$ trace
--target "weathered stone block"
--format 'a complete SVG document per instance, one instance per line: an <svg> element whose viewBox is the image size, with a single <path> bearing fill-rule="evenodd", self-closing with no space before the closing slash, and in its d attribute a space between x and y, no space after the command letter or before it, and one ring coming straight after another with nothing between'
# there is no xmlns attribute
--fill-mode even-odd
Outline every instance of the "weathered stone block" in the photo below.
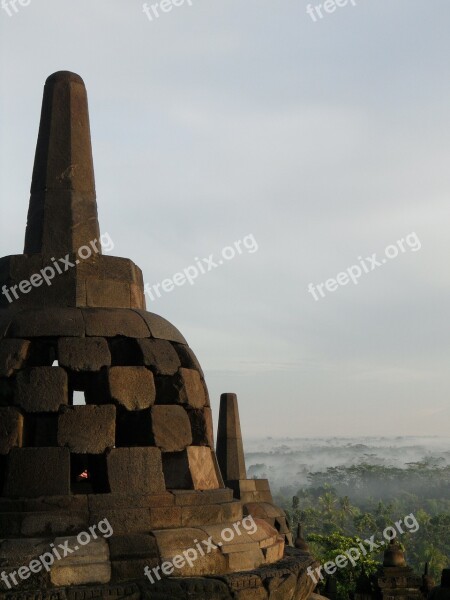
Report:
<svg viewBox="0 0 450 600"><path fill-rule="evenodd" d="M146 306L145 296L144 293L143 286L135 284L130 284L130 308L134 309L145 310Z"/></svg>
<svg viewBox="0 0 450 600"><path fill-rule="evenodd" d="M205 388L199 373L196 370L181 368L179 371L179 375L177 383L179 391L179 402L191 406L192 408L199 409L203 408L207 403L207 397Z"/></svg>
<svg viewBox="0 0 450 600"><path fill-rule="evenodd" d="M94 525L103 519L107 518L114 532L114 535L139 534L149 533L152 529L152 523L149 510L146 508L128 508L119 510L104 510L99 513L90 513L90 524Z"/></svg>
<svg viewBox="0 0 450 600"><path fill-rule="evenodd" d="M67 448L21 448L19 449L12 449L8 457L8 466L4 492L4 496L30 498L34 497L70 494L70 454Z"/></svg>
<svg viewBox="0 0 450 600"><path fill-rule="evenodd" d="M68 404L68 380L66 372L61 367L37 367L29 370L20 372L17 376L15 403L28 412L57 412L61 406Z"/></svg>
<svg viewBox="0 0 450 600"><path fill-rule="evenodd" d="M107 587L106 591L108 600L142 600L142 596L138 586L134 583L126 583L122 584L110 583ZM77 588L67 588L65 591L65 595L62 599L56 598L47 598L41 600L92 600L94 598L101 598L105 591L101 586ZM35 600L40 600L42 599L32 599ZM299 600L306 600L302 598Z"/></svg>
<svg viewBox="0 0 450 600"><path fill-rule="evenodd" d="M275 577L269 580L267 587L269 594L269 598L273 598L277 600L285 598L295 598L295 594L297 586L297 577L293 574L288 576L282 577Z"/></svg>
<svg viewBox="0 0 450 600"><path fill-rule="evenodd" d="M111 357L107 342L104 338L89 337L87 338L66 338L58 339L58 358L60 366L68 368L74 371L98 371L103 367L111 365Z"/></svg>
<svg viewBox="0 0 450 600"><path fill-rule="evenodd" d="M31 537L50 535L72 535L76 532L85 530L88 526L88 511L81 513L53 513L49 512L37 513L24 513L21 526L21 535Z"/></svg>
<svg viewBox="0 0 450 600"><path fill-rule="evenodd" d="M238 590L234 593L235 597L235 600L269 600L268 592L266 591L264 587L258 587L256 588Z"/></svg>
<svg viewBox="0 0 450 600"><path fill-rule="evenodd" d="M22 368L28 356L30 344L29 341L21 339L5 339L0 342L0 377L9 377Z"/></svg>
<svg viewBox="0 0 450 600"><path fill-rule="evenodd" d="M169 341L156 339L143 339L138 341L142 355L143 364L150 368L160 375L174 375L182 365L176 351L173 346Z"/></svg>
<svg viewBox="0 0 450 600"><path fill-rule="evenodd" d="M223 521L222 505L216 504L217 505L185 506L181 507L182 511L182 525L188 527L202 526L219 523Z"/></svg>
<svg viewBox="0 0 450 600"><path fill-rule="evenodd" d="M157 541L161 558L161 562L170 561L176 556L181 555L188 549L195 548L197 543L201 540L206 539L204 530L196 528L187 528L163 530L155 530L153 533ZM192 566L185 562L179 563L179 567L174 570L173 577L194 577L198 575L212 575L218 573L223 574L227 569L227 560L219 550L214 550L202 558L199 553L196 560L192 562Z"/></svg>
<svg viewBox="0 0 450 600"><path fill-rule="evenodd" d="M118 582L127 582L143 578L144 570L147 566L150 570L161 564L159 558L142 558L140 559L114 560L111 561L112 573L112 580ZM132 596L126 596L126 600L141 600L142 596L140 593ZM157 596L154 600L158 600Z"/></svg>
<svg viewBox="0 0 450 600"><path fill-rule="evenodd" d="M123 406L128 410L142 410L148 408L154 404L156 397L156 390L153 375L149 370L144 367L112 367L108 372L108 381L111 398Z"/></svg>
<svg viewBox="0 0 450 600"><path fill-rule="evenodd" d="M179 342L183 344L187 344L185 339L175 326L165 319L156 314L141 310L134 309L136 313L140 315L147 325L151 333L151 337L175 342ZM149 336L141 336L145 338Z"/></svg>
<svg viewBox="0 0 450 600"><path fill-rule="evenodd" d="M282 559L284 554L284 546L285 548L284 538L281 538L275 542L275 543L264 548L262 550L266 563L273 563L278 561Z"/></svg>
<svg viewBox="0 0 450 600"><path fill-rule="evenodd" d="M88 307L123 308L131 308L131 303L130 283L109 279L99 279L95 277L88 277L86 280L86 299Z"/></svg>
<svg viewBox="0 0 450 600"><path fill-rule="evenodd" d="M189 446L185 451L174 453L163 453L163 465L167 488L176 490L181 489L209 490L221 487L221 483L218 477L217 471L217 467L213 459L213 454L210 448L206 447Z"/></svg>
<svg viewBox="0 0 450 600"><path fill-rule="evenodd" d="M228 567L231 571L248 570L255 569L264 564L265 560L263 553L258 547L254 547L245 551L226 554L226 556L228 563Z"/></svg>
<svg viewBox="0 0 450 600"><path fill-rule="evenodd" d="M189 528L177 528L169 530L156 530L152 532L156 540L160 555L169 556L174 555L187 549L195 546L194 540L201 540L205 539L205 530L198 528Z"/></svg>
<svg viewBox="0 0 450 600"><path fill-rule="evenodd" d="M207 490L203 491L183 490L173 490L171 493L175 500L175 504L178 506L186 506L228 503L233 502L233 495L232 490L225 488L226 489Z"/></svg>
<svg viewBox="0 0 450 600"><path fill-rule="evenodd" d="M160 529L172 527L180 527L182 524L182 507L176 506L169 507L154 507L149 509L152 529Z"/></svg>
<svg viewBox="0 0 450 600"><path fill-rule="evenodd" d="M150 333L148 328L144 320L135 310L118 308L114 309L87 308L82 310L86 325L86 335L97 337L109 337L122 336L134 338L144 338L149 337Z"/></svg>
<svg viewBox="0 0 450 600"><path fill-rule="evenodd" d="M155 444L164 452L175 452L184 450L186 447L192 444L192 435L189 417L183 407L179 406L158 405L152 407L151 414L152 430Z"/></svg>
<svg viewBox="0 0 450 600"><path fill-rule="evenodd" d="M262 519L266 520L270 525L275 526L275 520L277 517L286 516L283 510L277 507L272 504L263 502L257 502L255 503L246 503L244 506L244 513L251 515L255 518Z"/></svg>
<svg viewBox="0 0 450 600"><path fill-rule="evenodd" d="M211 490L221 487L222 483L218 476L218 470L211 449L205 446L188 446L186 450L182 452L166 453L163 454L164 475L166 479L167 488L175 490L180 489Z"/></svg>
<svg viewBox="0 0 450 600"><path fill-rule="evenodd" d="M108 448L112 448L115 444L115 426L116 408L112 405L105 405L99 406L92 405L67 408L60 414L58 422L58 442L59 446L67 446L73 453L82 454L99 454L103 452Z"/></svg>
<svg viewBox="0 0 450 600"><path fill-rule="evenodd" d="M17 568L23 565L27 565L38 556L50 550L49 545L49 539L29 539L4 539L0 541L0 563L2 566L2 571L10 571L14 568L17 572ZM39 575L35 575L35 582L39 588L39 583L46 583L45 580L40 580Z"/></svg>
<svg viewBox="0 0 450 600"><path fill-rule="evenodd" d="M138 558L158 558L158 549L156 540L152 535L146 534L136 534L132 535L127 535L113 536L108 540L111 560L125 560L129 558L133 559Z"/></svg>
<svg viewBox="0 0 450 600"><path fill-rule="evenodd" d="M76 549L76 551L68 556L57 562L51 567L50 577L53 585L58 586L81 585L91 583L108 583L111 578L111 566L109 558L109 547L105 539L100 538L95 540L93 538L88 545L80 546L76 538L70 538L67 540L63 538L56 538L55 543L57 548L59 543L63 544L68 540L70 549Z"/></svg>
<svg viewBox="0 0 450 600"><path fill-rule="evenodd" d="M110 487L112 493L143 494L159 493L165 491L165 483L162 468L161 455L161 451L156 448L146 447L140 448L114 448L108 455L107 460L108 476Z"/></svg>
<svg viewBox="0 0 450 600"><path fill-rule="evenodd" d="M243 508L241 502L237 501L233 501L231 502L222 504L223 520L229 522L233 522L241 521L243 517Z"/></svg>
<svg viewBox="0 0 450 600"><path fill-rule="evenodd" d="M239 485L239 488L241 492L251 492L256 491L256 480L250 479L242 479L238 481Z"/></svg>
<svg viewBox="0 0 450 600"><path fill-rule="evenodd" d="M196 356L192 350L188 345L182 344L174 344L176 350L181 361L181 366L184 368L197 370L200 374L202 378L204 378L204 374L199 361Z"/></svg>
<svg viewBox="0 0 450 600"><path fill-rule="evenodd" d="M234 539L228 543L223 544L222 551L225 554L230 554L246 552L254 552L260 549L259 544L255 542L249 541L244 541L237 536L236 537L236 542ZM230 528L224 530L230 537L233 530L230 526Z"/></svg>
<svg viewBox="0 0 450 600"><path fill-rule="evenodd" d="M213 459L212 450L206 447L191 446L187 448L187 453L189 464L189 468L193 481L194 489L202 490L215 489L220 487L216 466Z"/></svg>
<svg viewBox="0 0 450 600"><path fill-rule="evenodd" d="M270 485L268 480L266 479L256 479L252 481L256 482L255 483L256 489L258 491L265 491L270 492Z"/></svg>
<svg viewBox="0 0 450 600"><path fill-rule="evenodd" d="M90 511L100 513L104 510L116 510L127 509L131 506L138 508L169 507L175 505L175 497L170 492L162 492L149 495L145 495L115 494L111 493L105 494L97 494L88 496L89 506ZM1 510L1 500L0 502L0 512Z"/></svg>
<svg viewBox="0 0 450 600"><path fill-rule="evenodd" d="M101 279L106 279L110 280L123 281L141 286L143 285L142 271L134 262L127 258L111 256L109 255L103 255L98 257L98 269L97 276Z"/></svg>
<svg viewBox="0 0 450 600"><path fill-rule="evenodd" d="M7 455L13 447L22 447L23 433L23 427L24 421L23 417L19 411L12 407L6 407L4 408L0 408L0 455Z"/></svg>
<svg viewBox="0 0 450 600"><path fill-rule="evenodd" d="M258 542L260 548L265 548L274 544L278 542L279 536L277 530L264 520L260 519L254 518L254 522L256 526L256 531L247 531L247 533L253 541Z"/></svg>
<svg viewBox="0 0 450 600"><path fill-rule="evenodd" d="M88 508L87 496L82 495L70 496L65 495L61 496L56 495L54 496L46 496L34 498L24 498L18 499L0 498L0 512L14 512L19 510L23 513L43 513L47 512L58 513L87 512Z"/></svg>
<svg viewBox="0 0 450 600"><path fill-rule="evenodd" d="M73 308L50 307L52 308L34 308L21 311L14 315L8 331L9 337L20 338L47 337L70 336L81 337L85 335L85 325L81 310Z"/></svg>

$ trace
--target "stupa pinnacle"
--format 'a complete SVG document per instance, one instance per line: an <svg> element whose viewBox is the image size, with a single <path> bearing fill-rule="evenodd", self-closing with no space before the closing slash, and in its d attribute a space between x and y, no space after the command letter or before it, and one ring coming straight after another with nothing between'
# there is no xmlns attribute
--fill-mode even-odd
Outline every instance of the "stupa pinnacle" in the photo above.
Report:
<svg viewBox="0 0 450 600"><path fill-rule="evenodd" d="M42 254L48 256L65 256L66 252L75 253L82 246L99 237L93 161L92 154L87 96L83 81L79 76L66 72L60 72L49 77L45 86L41 117L31 189L31 194L25 242L24 254Z"/></svg>
<svg viewBox="0 0 450 600"><path fill-rule="evenodd" d="M46 82L31 190L24 254L0 259L0 287L4 290L0 313L0 600L99 598L247 600L308 600L313 585L305 570L316 564L309 554L295 550L284 512L274 505L267 480L247 480L236 395L223 394L218 441L219 462L214 448L212 415L206 383L200 364L179 330L163 318L145 310L142 273L132 261L101 253L86 91L80 76L64 71L51 76ZM81 405L73 402L77 391L85 399Z"/></svg>

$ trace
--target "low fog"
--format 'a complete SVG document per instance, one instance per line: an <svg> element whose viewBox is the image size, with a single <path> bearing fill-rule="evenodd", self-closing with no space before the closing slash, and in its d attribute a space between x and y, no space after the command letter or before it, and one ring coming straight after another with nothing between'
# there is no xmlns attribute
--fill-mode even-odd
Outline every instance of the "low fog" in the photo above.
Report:
<svg viewBox="0 0 450 600"><path fill-rule="evenodd" d="M299 489L308 485L308 474L312 472L320 472L332 467L343 466L348 467L363 463L388 467L407 468L408 463L416 463L426 460L440 467L450 465L450 438L436 437L400 437L311 438L305 439L285 438L245 439L246 462L248 477L269 478L274 493L281 491L288 493Z"/></svg>

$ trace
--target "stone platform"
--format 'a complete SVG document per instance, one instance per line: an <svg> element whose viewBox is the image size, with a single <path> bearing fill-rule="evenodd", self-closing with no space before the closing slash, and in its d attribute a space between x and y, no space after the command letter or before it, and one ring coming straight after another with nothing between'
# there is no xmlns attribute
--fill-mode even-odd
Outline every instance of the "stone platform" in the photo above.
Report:
<svg viewBox="0 0 450 600"><path fill-rule="evenodd" d="M313 591L314 585L310 577L306 573L308 566L317 567L318 563L314 561L310 555L292 548L287 548L284 558L274 565L262 567L257 570L219 576L164 579L152 585L147 579L138 579L124 583L90 586L74 586L55 589L25 589L20 591L12 590L6 593L0 593L0 600L148 600L307 600Z"/></svg>

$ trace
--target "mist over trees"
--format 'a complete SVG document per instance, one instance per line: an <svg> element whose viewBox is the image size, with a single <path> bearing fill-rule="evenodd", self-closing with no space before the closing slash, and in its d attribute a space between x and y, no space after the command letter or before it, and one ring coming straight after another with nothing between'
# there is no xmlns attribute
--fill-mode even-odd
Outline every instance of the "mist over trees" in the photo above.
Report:
<svg viewBox="0 0 450 600"><path fill-rule="evenodd" d="M276 502L287 511L294 535L298 523L302 523L310 548L322 564L335 558L346 550L357 546L357 542L375 535L377 539L383 540L382 531L411 514L417 522L417 531L407 530L397 538L405 549L408 564L419 574L423 573L425 563L429 562L431 575L438 581L442 569L450 565L450 438L399 438L348 439L268 440L251 443L247 458L249 477L270 478ZM369 553L354 565L336 571L339 600L348 600L364 567L365 574L373 575L383 559L383 547Z"/></svg>

